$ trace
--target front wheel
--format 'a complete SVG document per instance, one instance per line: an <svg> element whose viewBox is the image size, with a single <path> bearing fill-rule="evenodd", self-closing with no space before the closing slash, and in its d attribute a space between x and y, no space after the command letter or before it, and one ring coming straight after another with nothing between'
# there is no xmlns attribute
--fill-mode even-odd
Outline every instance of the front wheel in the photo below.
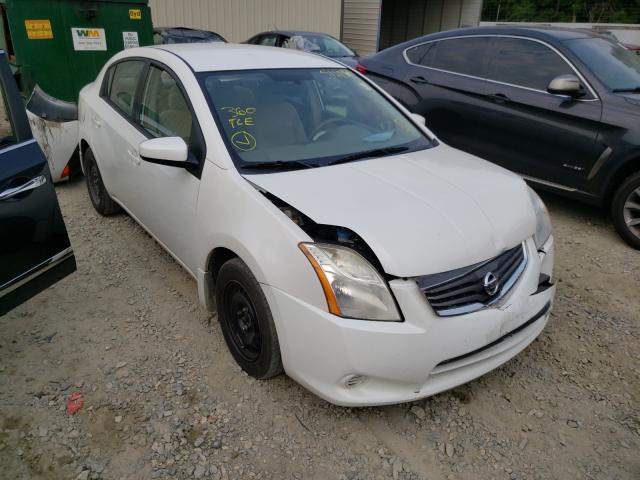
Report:
<svg viewBox="0 0 640 480"><path fill-rule="evenodd" d="M611 206L611 212L614 226L621 237L631 246L640 250L640 172L637 172L626 179L615 192Z"/></svg>
<svg viewBox="0 0 640 480"><path fill-rule="evenodd" d="M234 358L244 371L257 379L266 379L279 375L283 371L278 338L270 309L261 287L245 263L237 257L222 265L216 283L216 301L221 328L228 347Z"/></svg>

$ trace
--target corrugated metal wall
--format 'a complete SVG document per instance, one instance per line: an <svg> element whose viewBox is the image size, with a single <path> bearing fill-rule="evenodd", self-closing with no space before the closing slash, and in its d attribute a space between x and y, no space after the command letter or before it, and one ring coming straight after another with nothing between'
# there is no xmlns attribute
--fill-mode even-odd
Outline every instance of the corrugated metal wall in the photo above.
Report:
<svg viewBox="0 0 640 480"><path fill-rule="evenodd" d="M343 0L343 8L342 41L349 46L354 49L361 55L365 55L375 53L377 49L379 22L381 0Z"/></svg>
<svg viewBox="0 0 640 480"><path fill-rule="evenodd" d="M241 42L262 31L274 29L296 29L323 32L340 38L342 0L186 0L182 1L170 0L149 0L154 26L184 26L215 31L231 42Z"/></svg>
<svg viewBox="0 0 640 480"><path fill-rule="evenodd" d="M482 6L482 0L382 0L382 8L379 49L382 49L422 35L462 27L476 26L479 24Z"/></svg>

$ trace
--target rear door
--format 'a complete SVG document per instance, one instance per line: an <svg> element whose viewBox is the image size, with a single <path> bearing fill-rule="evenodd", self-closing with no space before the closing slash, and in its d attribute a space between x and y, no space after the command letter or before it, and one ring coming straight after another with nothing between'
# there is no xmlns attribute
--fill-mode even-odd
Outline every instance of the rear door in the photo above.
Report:
<svg viewBox="0 0 640 480"><path fill-rule="evenodd" d="M486 143L490 150L486 155L487 159L520 173L562 185L579 188L593 165L606 147L597 143L602 110L601 102L585 83L585 96L578 99L547 93L547 87L552 79L563 74L577 74L576 70L554 49L540 41L518 37L494 37L491 49L491 59L487 76L487 101L492 103L493 107L487 110L486 122L493 127L487 132Z"/></svg>
<svg viewBox="0 0 640 480"><path fill-rule="evenodd" d="M405 60L410 64L404 79L406 85L415 90L420 100L412 109L426 118L428 126L443 140L451 145L469 152L480 155L484 153L484 132L487 127L484 117L484 110L489 106L486 101L486 82L484 78L486 71L490 38L482 36L448 38L427 43L413 47L405 51Z"/></svg>
<svg viewBox="0 0 640 480"><path fill-rule="evenodd" d="M76 270L75 260L60 210L46 159L32 135L22 101L11 73L4 53L0 52L0 266L0 316Z"/></svg>

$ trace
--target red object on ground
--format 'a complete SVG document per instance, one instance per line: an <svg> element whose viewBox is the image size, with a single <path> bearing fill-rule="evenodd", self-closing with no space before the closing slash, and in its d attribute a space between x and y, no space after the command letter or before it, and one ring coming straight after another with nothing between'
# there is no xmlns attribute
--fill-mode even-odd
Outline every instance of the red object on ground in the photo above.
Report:
<svg viewBox="0 0 640 480"><path fill-rule="evenodd" d="M67 414L72 415L79 411L83 407L84 403L84 399L82 393L78 392L75 392L70 395L66 408Z"/></svg>

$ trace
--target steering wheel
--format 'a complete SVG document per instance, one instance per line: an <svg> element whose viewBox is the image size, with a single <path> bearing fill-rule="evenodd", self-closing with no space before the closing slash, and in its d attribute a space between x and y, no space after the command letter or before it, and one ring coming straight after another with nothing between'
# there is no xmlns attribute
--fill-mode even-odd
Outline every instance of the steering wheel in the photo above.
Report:
<svg viewBox="0 0 640 480"><path fill-rule="evenodd" d="M350 124L346 120L338 117L331 117L321 122L310 134L311 140L313 143L323 136L319 134L323 134L327 131L327 127L334 124L337 126L340 124Z"/></svg>

